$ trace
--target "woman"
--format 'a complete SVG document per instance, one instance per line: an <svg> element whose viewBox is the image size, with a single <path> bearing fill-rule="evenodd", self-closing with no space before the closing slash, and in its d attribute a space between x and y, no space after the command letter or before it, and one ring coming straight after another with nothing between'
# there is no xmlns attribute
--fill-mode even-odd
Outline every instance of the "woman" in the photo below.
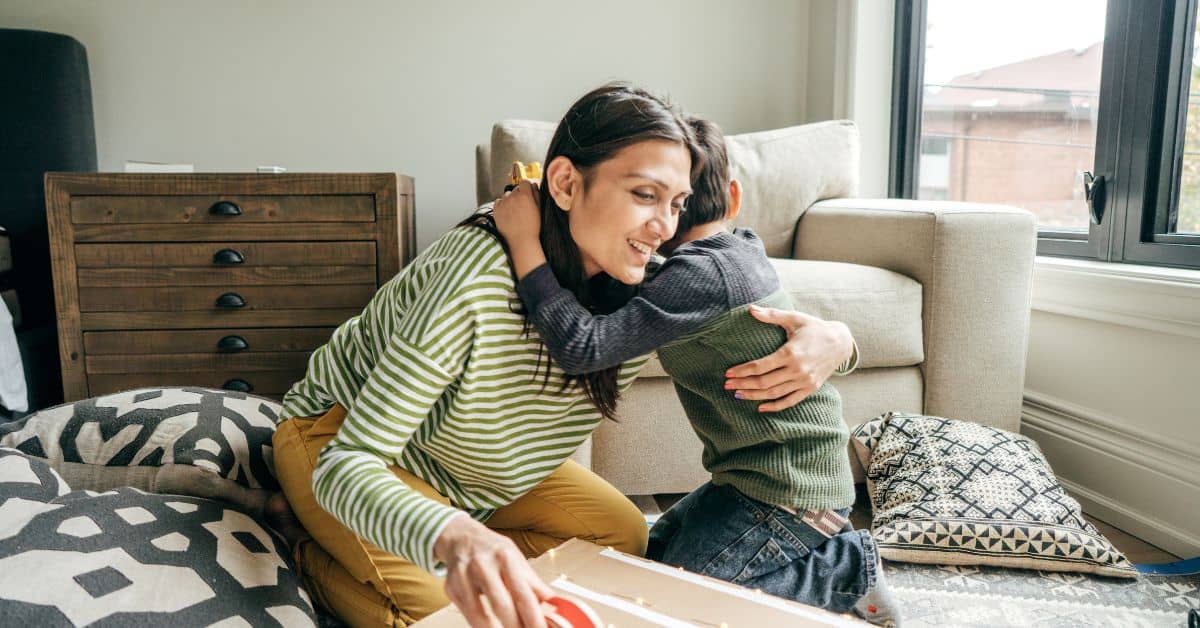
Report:
<svg viewBox="0 0 1200 628"><path fill-rule="evenodd" d="M475 218L448 232L378 292L360 315L344 324L311 357L306 377L289 391L274 442L276 470L288 502L309 536L293 545L309 590L350 625L407 625L452 601L474 626L544 626L539 602L553 594L524 561L574 536L640 555L645 549L647 530L641 513L613 487L567 458L615 407L619 392L632 381L644 358L599 373L570 377L553 364L522 315L506 250L485 218ZM700 159L689 127L661 100L628 85L611 84L588 93L571 107L556 130L546 158L566 157L577 174L567 194L543 204L542 242L557 280L598 312L620 306L645 275L646 250L670 238ZM736 386L785 405L850 355L850 339L846 328L777 314L776 322L802 327L785 351L738 368ZM287 530L287 506L276 501L274 523Z"/></svg>

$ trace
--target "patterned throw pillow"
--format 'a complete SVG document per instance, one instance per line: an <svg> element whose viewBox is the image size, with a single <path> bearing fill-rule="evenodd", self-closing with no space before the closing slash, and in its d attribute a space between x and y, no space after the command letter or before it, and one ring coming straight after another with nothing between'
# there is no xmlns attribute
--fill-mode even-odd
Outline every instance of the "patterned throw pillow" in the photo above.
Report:
<svg viewBox="0 0 1200 628"><path fill-rule="evenodd" d="M6 507L5 503L10 499L46 503L69 492L70 488L63 478L48 465L44 461L29 457L17 450L0 446L0 518Z"/></svg>
<svg viewBox="0 0 1200 628"><path fill-rule="evenodd" d="M243 393L202 388L183 387L132 390L78 401L43 410L14 422L0 424L0 444L46 460L75 489L106 490L127 485L154 493L169 493L227 500L254 514L260 512L268 495L279 488L274 478L272 437L281 407L275 401Z"/></svg>
<svg viewBox="0 0 1200 628"><path fill-rule="evenodd" d="M44 502L14 496L28 473L5 461L23 456L6 455L0 464L0 550L0 614L5 625L28 626L110 625L115 626L194 626L218 624L230 626L316 626L316 618L298 573L290 566L281 543L248 516L214 501L184 496L147 494L129 487L107 492L73 491Z"/></svg>
<svg viewBox="0 0 1200 628"><path fill-rule="evenodd" d="M983 565L1091 573L1120 577L1136 578L1134 566L1082 516L1079 504L1063 490L1036 444L1028 438L999 429L962 421L892 412L862 424L852 434L851 443L865 472L874 513L872 531L884 559L913 563Z"/></svg>

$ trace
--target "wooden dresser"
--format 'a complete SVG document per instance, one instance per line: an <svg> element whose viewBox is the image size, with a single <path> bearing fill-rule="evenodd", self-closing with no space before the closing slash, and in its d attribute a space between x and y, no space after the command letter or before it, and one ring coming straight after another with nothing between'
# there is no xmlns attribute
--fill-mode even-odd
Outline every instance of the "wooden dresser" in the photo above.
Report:
<svg viewBox="0 0 1200 628"><path fill-rule="evenodd" d="M46 173L45 186L65 400L69 401L144 386L191 385L243 391L278 398L303 375L310 352L326 341L335 327L359 312L379 287L415 255L413 180L396 174L178 174Z"/></svg>

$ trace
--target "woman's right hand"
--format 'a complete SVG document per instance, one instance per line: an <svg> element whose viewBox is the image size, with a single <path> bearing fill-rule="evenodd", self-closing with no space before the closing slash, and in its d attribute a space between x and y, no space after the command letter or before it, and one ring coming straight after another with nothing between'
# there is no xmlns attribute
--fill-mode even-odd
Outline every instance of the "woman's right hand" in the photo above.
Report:
<svg viewBox="0 0 1200 628"><path fill-rule="evenodd" d="M448 571L444 589L449 599L464 615L472 627L543 628L546 624L540 603L555 594L537 575L513 542L465 514L452 517L435 543L434 552L436 557L445 563Z"/></svg>
<svg viewBox="0 0 1200 628"><path fill-rule="evenodd" d="M752 305L748 311L759 321L783 327L787 331L788 341L771 355L727 369L725 389L737 391L740 399L767 401L758 407L759 412L775 412L794 406L813 393L837 370L838 366L850 359L855 347L854 340L847 326L841 322L824 320L801 312L762 307Z"/></svg>

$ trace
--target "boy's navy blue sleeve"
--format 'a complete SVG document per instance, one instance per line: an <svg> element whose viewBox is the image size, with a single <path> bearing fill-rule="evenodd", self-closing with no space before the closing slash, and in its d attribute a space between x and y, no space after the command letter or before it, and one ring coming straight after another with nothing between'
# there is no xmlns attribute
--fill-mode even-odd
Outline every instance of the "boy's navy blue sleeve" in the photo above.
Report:
<svg viewBox="0 0 1200 628"><path fill-rule="evenodd" d="M640 293L617 311L606 315L594 315L581 305L574 295L560 286L549 266L544 264L529 273L517 283L517 290L528 312L527 316L539 332L553 359L567 374L581 374L605 369L649 352L700 327L728 309L728 296L723 277L713 260L703 255L679 255L668 259L656 275L642 285Z"/></svg>

